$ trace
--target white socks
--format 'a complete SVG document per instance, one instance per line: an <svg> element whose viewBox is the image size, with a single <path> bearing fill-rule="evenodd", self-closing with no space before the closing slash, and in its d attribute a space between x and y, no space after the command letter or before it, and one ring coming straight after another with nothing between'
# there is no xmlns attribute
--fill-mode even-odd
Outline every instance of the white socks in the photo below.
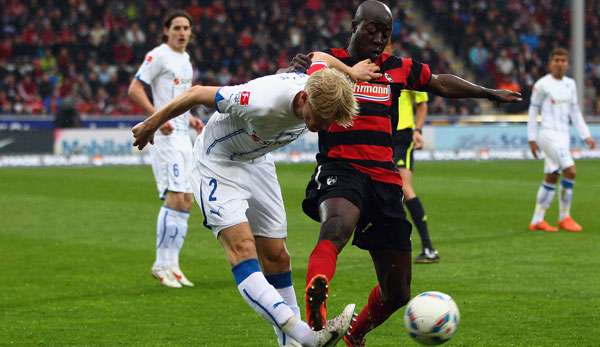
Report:
<svg viewBox="0 0 600 347"><path fill-rule="evenodd" d="M555 187L552 183L543 182L538 189L535 209L532 220L531 219L531 224L536 224L544 220L545 212L550 206L555 194Z"/></svg>
<svg viewBox="0 0 600 347"><path fill-rule="evenodd" d="M304 346L314 346L316 342L315 334L306 323L297 318L296 314L284 300L280 293L269 283L261 271L257 259L248 259L238 264L232 268L232 272L236 281L238 289L244 300L264 319L300 343ZM290 293L285 288L284 293L291 300Z"/></svg>
<svg viewBox="0 0 600 347"><path fill-rule="evenodd" d="M170 267L179 268L179 254L184 242L187 232L188 226L189 212L178 211L162 206L159 212L157 222L156 247L156 259L153 267Z"/></svg>
<svg viewBox="0 0 600 347"><path fill-rule="evenodd" d="M300 309L299 309L296 296L292 282L292 278L291 271L283 273L269 275L265 275L266 280L275 288L293 312L298 321L301 321ZM289 337L280 329L274 326L275 333L277 334L278 342L280 346L285 346L289 341Z"/></svg>
<svg viewBox="0 0 600 347"><path fill-rule="evenodd" d="M561 221L566 217L570 216L570 209L573 196L573 188L575 181L565 178L563 178L560 183L559 190L559 220Z"/></svg>

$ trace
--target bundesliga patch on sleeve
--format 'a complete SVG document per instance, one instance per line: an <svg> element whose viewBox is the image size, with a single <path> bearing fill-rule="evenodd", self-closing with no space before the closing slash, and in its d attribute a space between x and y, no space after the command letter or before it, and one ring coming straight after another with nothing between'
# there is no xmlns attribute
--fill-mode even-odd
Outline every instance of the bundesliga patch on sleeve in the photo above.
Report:
<svg viewBox="0 0 600 347"><path fill-rule="evenodd" d="M250 92L248 91L243 91L238 95L239 99L239 105L246 106L249 104L250 96Z"/></svg>

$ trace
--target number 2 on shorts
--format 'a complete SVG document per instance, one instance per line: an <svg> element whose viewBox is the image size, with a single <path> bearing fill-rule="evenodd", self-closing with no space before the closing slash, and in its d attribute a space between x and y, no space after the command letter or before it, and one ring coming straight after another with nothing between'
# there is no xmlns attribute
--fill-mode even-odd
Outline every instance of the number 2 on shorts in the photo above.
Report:
<svg viewBox="0 0 600 347"><path fill-rule="evenodd" d="M215 195L215 192L217 188L217 181L215 178L211 178L209 182L209 186L213 187L212 188L209 194L209 201L216 201L217 199Z"/></svg>

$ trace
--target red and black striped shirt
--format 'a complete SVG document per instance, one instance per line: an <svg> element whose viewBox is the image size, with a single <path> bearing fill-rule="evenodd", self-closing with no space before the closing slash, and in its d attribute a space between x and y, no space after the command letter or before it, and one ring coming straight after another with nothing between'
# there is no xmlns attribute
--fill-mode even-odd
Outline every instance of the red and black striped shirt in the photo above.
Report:
<svg viewBox="0 0 600 347"><path fill-rule="evenodd" d="M345 161L358 170L370 176L373 180L393 184L402 185L402 181L393 161L392 130L392 124L396 124L398 119L398 99L402 89L420 90L427 86L432 76L429 66L407 58L392 56L384 53L378 57L375 63L379 66L382 77L375 81L355 83L354 94L360 106L360 113L355 119L352 127L344 128L336 124L331 125L328 130L319 132L319 152L316 157L319 165L329 161ZM352 66L360 60L350 56L347 50L334 48L326 52L339 59L347 65Z"/></svg>

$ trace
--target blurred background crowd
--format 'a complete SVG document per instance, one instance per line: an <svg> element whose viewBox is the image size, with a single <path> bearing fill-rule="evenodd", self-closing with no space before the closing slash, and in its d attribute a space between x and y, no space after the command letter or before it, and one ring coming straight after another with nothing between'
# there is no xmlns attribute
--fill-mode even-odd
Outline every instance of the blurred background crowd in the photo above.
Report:
<svg viewBox="0 0 600 347"><path fill-rule="evenodd" d="M210 85L238 84L261 75L274 73L278 68L287 66L292 55L334 47L346 47L350 35L353 12L361 0L320 0L232 1L210 0L175 1L157 0L123 2L99 0L58 0L38 1L0 0L0 114L53 114L63 104L73 105L80 114L129 115L142 113L127 97L127 88L146 52L161 42L162 16L171 8L185 8L193 18L193 40L188 48L195 71L195 83ZM526 101L499 111L513 113L526 111L532 83L546 73L545 66L548 52L555 46L569 47L569 2L565 0L449 0L409 1L388 1L394 15L393 40L395 54L410 56L430 64L435 73L451 72L467 76L487 86L522 91ZM600 0L588 0L586 4L587 56L584 109L586 114L600 114L600 104L597 100L600 85ZM451 101L435 96L430 103L430 113L439 115L478 114L483 111L476 101Z"/></svg>

